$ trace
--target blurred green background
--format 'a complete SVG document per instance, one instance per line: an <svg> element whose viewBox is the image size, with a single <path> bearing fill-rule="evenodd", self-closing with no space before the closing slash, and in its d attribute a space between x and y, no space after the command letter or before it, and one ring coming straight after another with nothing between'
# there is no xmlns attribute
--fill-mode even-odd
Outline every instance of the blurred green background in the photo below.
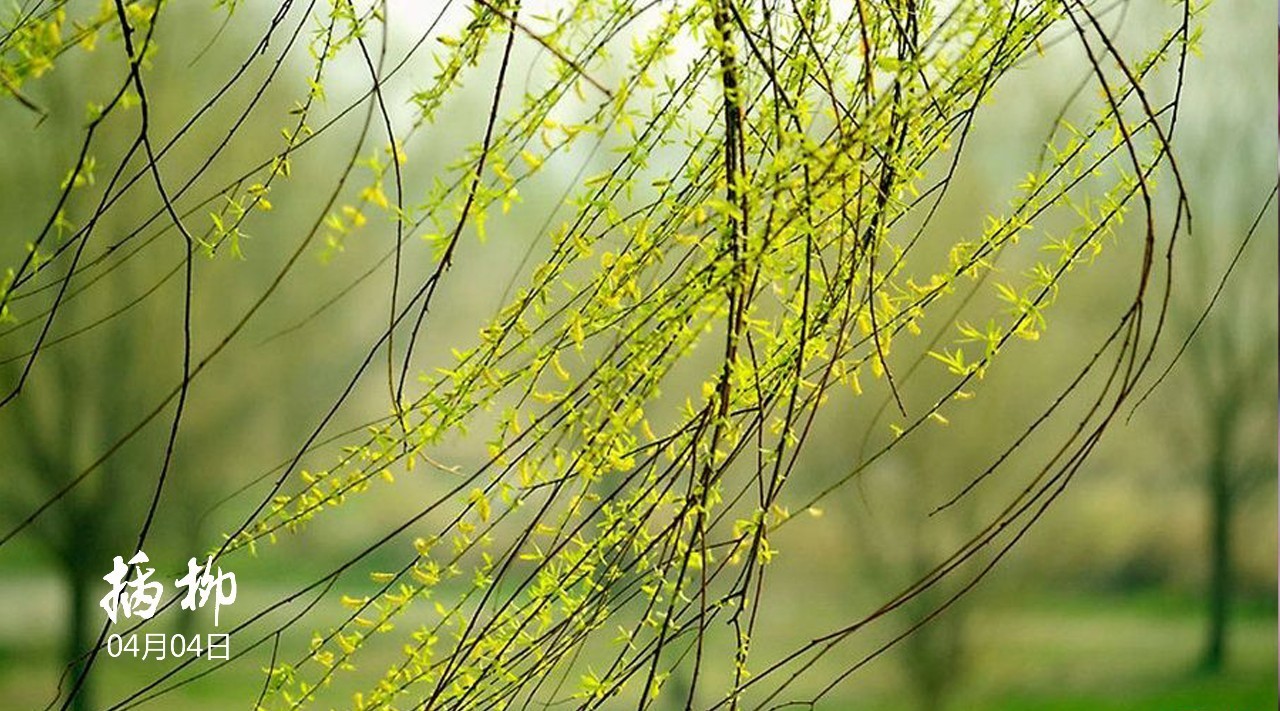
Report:
<svg viewBox="0 0 1280 711"><path fill-rule="evenodd" d="M1277 707L1277 374L1277 223L1273 204L1210 317L1170 377L1130 421L1117 426L1060 500L989 578L933 623L851 678L822 709L1249 710ZM1015 345L948 427L915 438L777 538L769 609L754 644L779 650L872 609L940 561L1027 482L1016 465L941 516L928 513L983 468L1045 403L1042 386L1060 382L1080 360L1079 343L1093 343L1132 286L1103 266L1078 274L1038 343ZM384 293L367 281L316 320L292 329L321 300L371 267L389 245L390 226L376 223L351 238L344 252L308 249L301 271L275 298L273 316L257 320L197 384L166 502L147 552L168 578L237 521L234 504L209 511L217 501L292 454L385 323ZM5 531L118 437L171 388L181 353L172 339L181 279L160 280L181 260L181 248L170 234L160 247L103 274L100 288L124 300L157 288L140 306L69 342L52 345L20 406L0 412L0 460ZM1181 248L1161 369L1195 322L1277 180L1275 7L1266 0L1230 0L1208 10L1202 56L1190 62L1178 128L1179 158L1194 201L1195 233ZM94 630L109 558L130 549L129 533L144 510L166 428L152 425L35 527L0 549L0 708L41 708L58 683L77 588ZM941 220L965 228L1004 206L1011 189L1032 164L1055 114L1085 75L1078 51L1066 41L1010 77L982 114ZM50 191L31 195L28 184L56 185L78 146L82 105L105 70L89 56L71 56L28 90L51 114L42 122L14 102L0 103L0 214L5 215L4 264L15 264L52 205ZM201 281L218 285L196 304L197 353L206 351L260 291L295 245L295 224L309 223L355 138L354 125L344 124L295 160L294 176L271 196L276 209L253 224L242 261L220 259L202 266ZM244 7L224 28L196 21L208 8L175 5L158 43L180 59L159 63L149 79L160 135L170 133L208 94L187 90L229 73L261 28L267 8ZM243 557L236 562L242 609L255 609L322 572L411 506L417 482L407 481L280 545L295 556L290 567ZM425 365L474 340L476 325L500 304L501 285L518 272L529 241L517 221L496 218L487 244L470 243L440 295L433 335L419 357ZM825 415L803 461L797 502L861 456L863 433L886 434L873 397ZM152 704L156 708L245 708L261 683L264 652ZM447 165L472 132L485 92L464 87L427 140L409 150L418 180ZM227 178L259 160L277 125L252 121L212 169ZM114 701L157 667L102 659L93 693L100 703ZM940 600L933 597L851 644L831 668L848 666ZM1125 37L1142 40L1159 3L1117 3L1105 16ZM340 417L336 431L384 414L385 386L371 379ZM103 225L103 247L132 229L157 206L142 190ZM283 122L307 64L304 55L284 65L287 76L263 100ZM357 94L363 76L348 66L328 88L330 113ZM97 299L71 299L63 318L87 325L110 313ZM555 203L561 187L548 181L524 192L524 208L534 215ZM467 464L483 457L481 438L439 451L440 460ZM173 162L193 165L218 134L187 141ZM11 337L0 355L6 384L21 364ZM427 249L417 243L407 251L408 269L427 265ZM395 90L405 91L430 69L411 67ZM123 151L128 127L114 126L108 145ZM1032 442L1027 461L1053 442L1052 432ZM305 644L311 630L299 628L281 644ZM361 569L377 570L395 557L379 553ZM317 627L339 618L336 609L315 617ZM416 31L405 21L400 46ZM383 145L375 133L364 153Z"/></svg>

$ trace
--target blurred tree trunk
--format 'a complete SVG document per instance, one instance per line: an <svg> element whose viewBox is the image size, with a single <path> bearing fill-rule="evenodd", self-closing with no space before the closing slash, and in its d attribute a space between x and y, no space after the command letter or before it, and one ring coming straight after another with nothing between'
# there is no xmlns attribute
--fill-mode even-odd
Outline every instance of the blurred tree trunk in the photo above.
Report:
<svg viewBox="0 0 1280 711"><path fill-rule="evenodd" d="M1206 498L1208 506L1208 556L1209 566L1206 595L1208 628L1200 668L1206 672L1216 673L1225 666L1232 585L1232 552L1231 527L1235 511L1235 496L1232 483L1230 454L1232 433L1235 428L1234 404L1223 399L1217 405L1211 430L1210 457L1206 471Z"/></svg>
<svg viewBox="0 0 1280 711"><path fill-rule="evenodd" d="M95 618L92 614L94 581L92 572L96 562L88 559L95 547L86 545L82 547L71 546L69 551L79 551L64 557L64 574L69 584L69 598L70 612L66 634L65 658L68 670L68 683L73 683L80 675L86 653L91 649L95 641ZM75 711L90 711L94 696L91 676L83 680L79 693L74 698L71 708ZM93 539L92 532L84 531L86 539Z"/></svg>

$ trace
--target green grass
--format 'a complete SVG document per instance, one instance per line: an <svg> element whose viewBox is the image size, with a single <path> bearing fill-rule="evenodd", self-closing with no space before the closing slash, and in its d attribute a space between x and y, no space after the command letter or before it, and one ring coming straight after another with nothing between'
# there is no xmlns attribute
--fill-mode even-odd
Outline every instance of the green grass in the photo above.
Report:
<svg viewBox="0 0 1280 711"><path fill-rule="evenodd" d="M976 598L965 622L965 660L948 703L929 711L1267 711L1277 708L1276 614L1257 604L1238 616L1232 633L1229 667L1220 675L1207 676L1194 673L1203 632L1201 615L1194 602L1160 593L1125 596L1075 595L1052 597L1039 594L1009 601ZM0 696L6 708L39 708L47 702L57 677L56 639L35 640L26 635L0 639ZM912 678L901 657L889 656L872 664L816 706L819 711L915 711L923 708L912 693ZM265 650L148 707L154 708L211 711L247 707L262 683L259 669L265 662ZM99 703L115 701L160 669L146 663L104 659L99 670ZM365 680L396 659L397 650L370 650L356 675ZM303 645L310 631L299 628L290 633ZM770 655L768 639L759 639L763 658ZM321 708L343 700L330 698Z"/></svg>
<svg viewBox="0 0 1280 711"><path fill-rule="evenodd" d="M1229 664L1220 674L1208 675L1196 672L1205 629L1200 609L1193 600L1160 591L1120 597L1080 596L1043 599L1018 609L985 608L974 613L971 630L973 667L948 710L1021 711L1268 711L1277 708L1276 612L1258 604L1242 608L1232 627Z"/></svg>
<svg viewBox="0 0 1280 711"><path fill-rule="evenodd" d="M992 699L985 705L972 707L1000 711L1217 711L1269 711L1277 707L1277 694L1275 676L1248 671L1233 671L1214 677L1192 677L1152 682L1151 688L1126 689L1093 693L1078 691L1065 698L1053 698L1045 693L1010 696L1002 700Z"/></svg>

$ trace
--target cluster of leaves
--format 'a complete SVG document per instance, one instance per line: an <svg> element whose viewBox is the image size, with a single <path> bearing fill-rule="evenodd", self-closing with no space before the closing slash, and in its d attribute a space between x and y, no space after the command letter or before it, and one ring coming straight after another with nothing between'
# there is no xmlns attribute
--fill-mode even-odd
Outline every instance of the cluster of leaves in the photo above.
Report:
<svg viewBox="0 0 1280 711"><path fill-rule="evenodd" d="M801 692L811 704L885 648L855 660L836 678L812 679L815 659L947 577L963 578L949 603L980 580L1067 484L1141 379L1164 317L1156 261L1171 258L1186 204L1160 215L1150 193L1156 172L1167 170L1182 189L1168 148L1179 97L1153 98L1150 77L1171 62L1179 80L1199 7L1183 2L1175 28L1134 59L1121 52L1088 2L849 3L708 0L671 4L584 0L538 17L513 0L476 0L451 36L438 29L450 2L394 67L387 67L388 6L333 0L325 12L285 1L249 61L263 53L273 32L312 27L310 72L278 149L252 172L201 202L158 184L173 228L188 234L182 219L204 208L211 224L192 243L241 255L242 224L269 209L272 184L290 175L290 157L333 124L309 125L330 67L345 60L367 71L370 87L347 111L365 106L363 129L333 192L276 281L211 352L188 367L168 401L185 399L187 385L255 313L321 234L325 257L336 257L354 230L391 224L395 240L378 265L393 261L387 327L342 396L216 555L229 555L312 524L379 481L424 471L445 481L440 493L368 547L403 546L404 565L373 577L374 591L344 579L358 558L253 616L234 630L240 656L281 635L284 625L263 632L270 615L307 593L336 594L351 613L291 660L272 657L260 706L297 708L310 704L371 645L400 646L403 656L351 700L354 707L496 708L567 703L590 709L622 696L650 706L674 670L689 669L688 701L718 707L767 706ZM1131 272L1135 296L1106 338L1020 437L957 498L989 476L1070 397L1086 401L1088 415L1012 501L946 561L885 605L793 650L761 650L752 645L777 529L843 486L920 427L943 424L1012 339L1038 340L1070 274L1103 254L1136 204L1145 220L1143 259ZM979 233L956 236L932 219L949 190L971 126L1003 76L1063 38L1083 48L1099 99L1087 123L1061 123L1004 214L990 216ZM577 156L605 148L616 156L606 170L580 177L550 220L530 238L541 253L511 297L452 363L409 382L414 344L430 330L429 307L467 235L484 239L489 214L522 210L518 189ZM899 416L877 450L798 501L784 497L813 424L831 400L874 393L892 402ZM474 80L492 87L485 131L417 201L404 192L405 154L435 126L449 99ZM380 352L385 354L390 412L321 472L298 466ZM938 312L952 342L921 345L951 378L941 393L912 388L894 356ZM62 9L14 22L3 56L55 56L65 44ZM486 412L497 417L483 465L466 472L439 464L431 454ZM385 83L426 45L434 51L437 72L408 96L415 119L397 132ZM120 164L88 221L61 244L79 245L62 278L69 284L96 217L122 195ZM147 35L168 8L150 3L143 19L134 3L93 21ZM999 304L980 328L943 311L978 289ZM411 285L400 267L414 236L426 242L437 267ZM542 56L540 80L516 95L509 69L521 48ZM1019 274L1000 273L996 262L1022 240L1040 245L1038 260ZM19 295L61 251L9 273L0 305ZM167 692L180 666L120 702L123 706ZM6 59L0 73L12 94L36 67ZM725 635L735 653L730 666L705 659ZM74 169L62 192L92 186L84 167ZM131 84L142 96L142 51L133 50ZM679 390L689 367L699 371L700 388ZM942 243L944 259L932 264L920 247ZM411 538L424 521L441 522L429 537ZM370 171L365 185L349 185L357 164Z"/></svg>

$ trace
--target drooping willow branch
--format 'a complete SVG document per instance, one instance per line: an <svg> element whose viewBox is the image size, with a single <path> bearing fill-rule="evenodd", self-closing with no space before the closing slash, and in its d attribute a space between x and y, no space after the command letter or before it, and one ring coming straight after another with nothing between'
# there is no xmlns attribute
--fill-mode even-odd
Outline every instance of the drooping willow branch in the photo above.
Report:
<svg viewBox="0 0 1280 711"><path fill-rule="evenodd" d="M238 656L270 648L270 671L258 701L267 708L310 706L374 644L403 654L349 702L358 709L408 705L436 709L656 703L672 673L688 674L684 705L766 708L819 701L844 679L979 584L1071 481L1145 374L1163 324L1175 238L1191 227L1184 186L1170 150L1185 63L1198 9L1186 1L1167 33L1143 53L1120 49L1086 1L955 4L714 0L664 4L584 0L540 12L509 0L447 5L399 59L389 55L388 6L335 0L325 9L285 2L243 66L171 139L153 151L144 127L145 168L125 176L132 151L99 194L96 208L52 250L45 243L64 213L93 141L93 127L43 232L0 290L0 307L21 325L44 320L10 399L50 345L111 322L55 333L59 301L93 292L87 269L113 270L219 198L228 204L191 242L232 253L277 184L293 181L289 161L354 111L364 122L325 202L267 288L147 417L3 539L7 543L163 412L260 313L318 240L339 260L351 234L384 226L393 236L378 262L333 296L324 295L293 329L310 324L361 283L388 275L386 323L288 462L266 473L215 556L272 555L276 537L323 523L326 509L357 505L370 486L405 475L440 479L429 500L324 575L255 613L233 630ZM1073 297L1071 273L1110 266L1133 282L1133 295L1102 342L1084 348L1074 376L1043 395L1042 410L962 491L937 494L939 513L1001 471L1024 480L1023 489L949 557L889 601L788 651L753 645L778 528L799 525L787 509L816 506L927 426L947 424L1014 340L1037 341L1058 298ZM937 223L974 125L1011 69L1035 61L1058 32L1081 48L1100 100L1078 125L1061 120L1004 214L992 214L974 235ZM262 86L288 79L281 69L304 24L318 22L306 88L281 147L229 185L209 185L208 170L221 146L170 193L159 175L167 153L262 58L274 32L295 27ZM460 245L487 236L492 213L530 214L518 192L601 148L612 164L583 178L535 234L501 221L504 241L531 240L539 259L512 277L511 297L448 362L410 383L416 345L434 336L438 286L457 272L484 273ZM807 442L831 401L875 396L893 404L892 432L866 435L872 453L833 475L803 470ZM421 197L408 193L416 146L447 118L451 99L474 83L488 98L475 140ZM816 662L927 590L952 585L937 610L824 679ZM345 436L329 467L306 469L377 358L385 359L389 415ZM142 238L156 217L80 264L97 220L143 186L148 171L168 219ZM467 427L496 412L482 464L455 473L431 455L443 442L472 441ZM351 62L368 83L354 100L312 129L332 64ZM351 613L300 650L282 636L334 590ZM415 118L406 128L392 119L399 69L433 51L437 74L407 96ZM1035 468L1010 473L1010 456L1070 410L1083 413ZM32 26L49 27L61 11L23 13L3 37L5 87L32 76L9 66ZM184 662L111 706L129 709L205 675ZM931 391L899 357L926 328L942 330L919 359L951 378L945 388ZM968 287L991 296L986 325L936 315ZM403 550L404 564L365 583L347 574L382 547ZM387 145L367 159L368 183L351 184L376 116ZM997 272L996 261L1028 242L1040 247L1024 273ZM415 237L427 241L436 263L421 275L404 268ZM1167 212L1151 187L1158 175L1171 174L1176 198ZM1141 239L1140 263L1127 266L1113 242ZM253 101L229 127L228 139L260 115ZM510 71L528 61L530 84L517 92ZM117 22L127 22L150 3L120 3ZM1119 226L1136 206L1143 218L1136 237ZM712 661L710 649L733 649L731 666ZM1171 74L1172 97L1151 88ZM452 10L456 34L436 28ZM144 95L133 51L132 84Z"/></svg>

